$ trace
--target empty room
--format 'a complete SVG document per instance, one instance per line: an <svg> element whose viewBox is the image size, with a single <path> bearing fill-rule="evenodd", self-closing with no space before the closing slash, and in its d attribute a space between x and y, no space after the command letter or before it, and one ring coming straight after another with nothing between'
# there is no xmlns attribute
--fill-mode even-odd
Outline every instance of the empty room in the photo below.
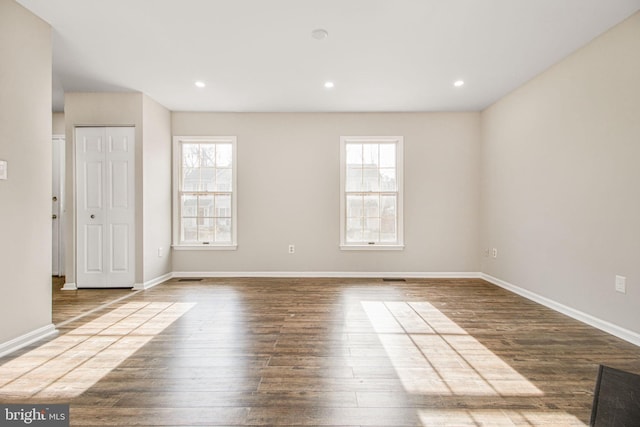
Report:
<svg viewBox="0 0 640 427"><path fill-rule="evenodd" d="M304 0L0 0L0 365L0 425L169 426L640 426L640 0L328 0L320 3Z"/></svg>

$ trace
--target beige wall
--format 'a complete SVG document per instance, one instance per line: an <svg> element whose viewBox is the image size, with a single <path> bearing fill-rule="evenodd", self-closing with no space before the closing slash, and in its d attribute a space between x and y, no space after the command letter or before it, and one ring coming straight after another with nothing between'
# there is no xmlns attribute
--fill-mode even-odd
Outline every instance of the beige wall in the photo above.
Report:
<svg viewBox="0 0 640 427"><path fill-rule="evenodd" d="M217 113L172 113L172 133L179 136L214 135L237 135L238 177L238 251L174 251L173 270L179 272L227 271L235 272L478 272L480 264L478 248L479 113L305 114L264 113L248 114ZM339 250L339 139L341 135L404 135L405 171L405 204L404 208L405 248L402 252L344 251ZM291 255L286 252L289 243L296 245L296 253Z"/></svg>
<svg viewBox="0 0 640 427"><path fill-rule="evenodd" d="M79 126L136 126L136 149L136 282L141 283L143 278L143 232L142 215L143 209L142 196L143 192L141 175L142 171L142 122L143 118L142 105L143 94L139 93L65 93L66 157L66 207L66 261L65 270L67 283L75 283L75 249L76 245L75 228L74 176L75 154L74 127Z"/></svg>
<svg viewBox="0 0 640 427"><path fill-rule="evenodd" d="M482 271L507 282L632 331L640 333L640 14L638 13L486 110L482 115L482 231L481 248L498 247L498 259L484 258ZM627 276L627 295L614 292L614 275Z"/></svg>
<svg viewBox="0 0 640 427"><path fill-rule="evenodd" d="M171 272L171 174L171 120L169 111L149 97L143 96L143 224L144 248L143 263L144 273L143 282L148 282ZM162 256L158 255L158 248L162 248Z"/></svg>
<svg viewBox="0 0 640 427"><path fill-rule="evenodd" d="M53 113L52 116L53 123L52 124L52 131L53 135L65 135L65 122L64 113L57 112L59 113Z"/></svg>
<svg viewBox="0 0 640 427"><path fill-rule="evenodd" d="M0 0L0 51L2 55L0 71L0 159L8 161L8 180L0 180L0 275L0 344L51 324L51 131L52 127L51 108L51 35L49 25L34 16L12 0Z"/></svg>

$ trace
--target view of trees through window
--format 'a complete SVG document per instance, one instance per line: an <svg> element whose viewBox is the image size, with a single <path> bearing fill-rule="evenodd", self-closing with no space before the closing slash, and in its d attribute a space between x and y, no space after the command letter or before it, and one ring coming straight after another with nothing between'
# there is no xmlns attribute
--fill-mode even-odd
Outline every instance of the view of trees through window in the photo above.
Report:
<svg viewBox="0 0 640 427"><path fill-rule="evenodd" d="M179 201L181 213L180 218L180 243L232 243L232 210L233 148L231 143L212 143L208 142L196 143L181 143L180 150L180 182Z"/></svg>
<svg viewBox="0 0 640 427"><path fill-rule="evenodd" d="M345 146L346 154L346 178L345 187L346 209L346 243L392 243L397 242L397 210L398 196L396 152L396 143L357 143L347 142Z"/></svg>

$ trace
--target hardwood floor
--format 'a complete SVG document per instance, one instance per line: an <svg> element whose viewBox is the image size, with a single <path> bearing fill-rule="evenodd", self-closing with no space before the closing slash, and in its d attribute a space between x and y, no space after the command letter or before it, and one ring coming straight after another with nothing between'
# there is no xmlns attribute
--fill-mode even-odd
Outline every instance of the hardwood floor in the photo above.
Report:
<svg viewBox="0 0 640 427"><path fill-rule="evenodd" d="M68 319L83 311L90 313L61 327L59 336L0 360L0 402L22 402L71 403L71 425L180 425L431 426L587 426L599 363L640 373L640 348L571 319L480 280L409 280L405 282L387 282L377 279L207 279L200 282L181 282L175 279L151 289L130 294L103 309L91 311L105 299L91 290L54 298L54 319ZM113 300L123 297L119 291L113 294Z"/></svg>
<svg viewBox="0 0 640 427"><path fill-rule="evenodd" d="M53 302L52 311L52 321L56 326L64 322L85 314L89 311L115 301L119 298L129 296L134 292L130 289L85 289L69 291L60 291L66 281L64 277L54 277L52 279L52 298Z"/></svg>

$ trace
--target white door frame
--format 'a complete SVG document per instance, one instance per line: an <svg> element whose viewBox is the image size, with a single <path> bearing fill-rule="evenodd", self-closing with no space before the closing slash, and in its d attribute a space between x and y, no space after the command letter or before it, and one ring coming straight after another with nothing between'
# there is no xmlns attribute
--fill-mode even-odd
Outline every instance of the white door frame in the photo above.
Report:
<svg viewBox="0 0 640 427"><path fill-rule="evenodd" d="M65 188L65 135L53 135L52 138L52 275L57 276L65 276Z"/></svg>

